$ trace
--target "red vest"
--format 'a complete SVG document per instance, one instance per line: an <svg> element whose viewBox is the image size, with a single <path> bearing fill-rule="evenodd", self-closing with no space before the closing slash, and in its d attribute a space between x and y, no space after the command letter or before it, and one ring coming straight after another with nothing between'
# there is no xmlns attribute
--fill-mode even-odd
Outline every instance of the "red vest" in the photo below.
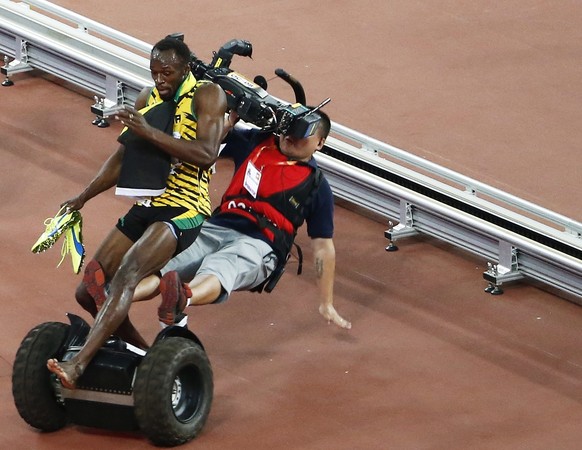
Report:
<svg viewBox="0 0 582 450"><path fill-rule="evenodd" d="M319 183L319 171L306 163L297 161L291 161L279 151L273 136L256 147L236 172L229 186L222 199L218 212L237 214L245 217L256 223L265 235L273 244L274 249L280 252L279 257L285 257L290 249L297 231L305 219L305 209ZM251 195L243 185L249 162L261 173L256 199Z"/></svg>

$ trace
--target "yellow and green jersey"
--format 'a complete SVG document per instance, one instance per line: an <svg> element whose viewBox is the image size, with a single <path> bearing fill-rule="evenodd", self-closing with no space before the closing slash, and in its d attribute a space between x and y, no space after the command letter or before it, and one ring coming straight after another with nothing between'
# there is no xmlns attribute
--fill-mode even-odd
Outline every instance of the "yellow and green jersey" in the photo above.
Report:
<svg viewBox="0 0 582 450"><path fill-rule="evenodd" d="M211 205L209 193L209 184L211 173L211 169L202 169L193 164L179 161L173 161L172 168L167 180L167 188L163 194L150 198L147 204L153 206L170 206L175 207L182 206L207 216L211 215ZM187 77L178 90L175 97L176 107L173 125L173 137L179 139L192 140L196 139L197 119L194 104L194 96L199 86L209 81L197 81L191 73ZM153 88L147 100L146 109L162 101L156 88Z"/></svg>

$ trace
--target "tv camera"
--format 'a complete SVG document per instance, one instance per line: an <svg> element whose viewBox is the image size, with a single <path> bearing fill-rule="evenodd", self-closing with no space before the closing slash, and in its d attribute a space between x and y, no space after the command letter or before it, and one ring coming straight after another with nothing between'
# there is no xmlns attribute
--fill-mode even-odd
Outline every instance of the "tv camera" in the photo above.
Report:
<svg viewBox="0 0 582 450"><path fill-rule="evenodd" d="M228 108L235 111L243 121L263 129L272 131L276 133L301 138L313 135L317 129L321 119L315 112L332 100L328 98L314 108L305 107L306 100L305 93L300 82L285 71L279 68L275 70L275 74L291 86L295 96L295 103L284 101L273 96L267 92L267 80L262 76L258 76L252 81L241 74L231 69L230 65L234 56L252 57L252 44L248 41L240 39L232 39L215 52L210 63L206 63L197 58L195 54L191 53L190 67L193 74L198 80L209 80L221 86L227 97ZM109 108L102 108L97 104L92 106L92 111L97 114L96 122L101 118L113 115L117 107ZM180 33L176 33L166 36L184 41L184 35Z"/></svg>

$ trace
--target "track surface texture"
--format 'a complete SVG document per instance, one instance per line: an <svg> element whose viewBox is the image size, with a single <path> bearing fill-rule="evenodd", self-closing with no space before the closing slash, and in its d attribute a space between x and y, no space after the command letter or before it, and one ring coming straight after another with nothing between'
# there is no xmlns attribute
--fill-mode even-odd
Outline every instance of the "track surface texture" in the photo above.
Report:
<svg viewBox="0 0 582 450"><path fill-rule="evenodd" d="M582 435L582 307L530 284L513 284L500 296L488 296L482 276L486 262L431 238L402 239L399 252L385 253L384 223L342 204L336 210L337 266L335 300L339 312L354 323L348 332L327 324L317 312L317 288L310 263L299 277L290 269L272 294L235 293L227 303L190 309L190 327L204 343L215 373L215 396L209 420L199 436L182 448L222 449L464 449L579 449ZM580 156L582 87L582 9L577 1L524 0L488 1L419 0L309 1L196 1L192 11L184 11L185 2L170 0L155 4L136 0L87 2L60 0L55 3L151 44L170 32L182 31L197 57L210 61L212 52L232 38L248 39L254 45L253 59L235 58L231 67L251 77L261 73L271 80L275 67L283 68L303 82L310 104L331 96L327 111L336 122L572 218L582 220ZM29 249L61 202L79 193L114 148L119 126L101 129L91 125L91 96L34 72L14 75L14 87L0 87L0 211L0 236L2 249L0 343L0 447L14 449L112 448L139 449L150 446L143 436L74 426L47 435L31 429L18 415L11 396L11 369L19 342L31 328L45 321L66 321L66 311L88 318L72 297L80 277L73 274L67 259L58 270L59 248L35 256ZM129 204L107 192L85 205L83 230L88 258ZM133 306L131 316L149 340L157 334L156 300ZM230 167L220 164L211 192L218 200L230 175ZM293 94L284 82L273 79L269 91L289 100ZM308 239L301 232L298 238L310 262Z"/></svg>

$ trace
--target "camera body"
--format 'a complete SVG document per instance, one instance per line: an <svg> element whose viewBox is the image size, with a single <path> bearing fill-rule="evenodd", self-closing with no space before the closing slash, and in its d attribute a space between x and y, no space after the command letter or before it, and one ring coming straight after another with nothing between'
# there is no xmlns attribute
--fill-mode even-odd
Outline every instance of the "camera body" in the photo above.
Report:
<svg viewBox="0 0 582 450"><path fill-rule="evenodd" d="M192 72L197 79L207 79L221 86L227 97L228 109L236 111L240 118L244 121L266 130L271 130L276 133L301 138L313 135L317 129L321 119L313 110L304 106L305 98L302 87L299 82L280 69L274 72L292 86L296 96L296 103L292 104L281 100L269 94L266 90L266 83L263 78L262 86L229 68L234 55L252 57L252 44L246 40L234 39L225 44L216 52L210 64L205 63L193 55L190 63Z"/></svg>
<svg viewBox="0 0 582 450"><path fill-rule="evenodd" d="M276 112L278 132L283 135L292 136L298 138L305 138L311 136L316 132L321 120L318 114L312 114L313 110L310 109L299 103L295 103L281 108Z"/></svg>

